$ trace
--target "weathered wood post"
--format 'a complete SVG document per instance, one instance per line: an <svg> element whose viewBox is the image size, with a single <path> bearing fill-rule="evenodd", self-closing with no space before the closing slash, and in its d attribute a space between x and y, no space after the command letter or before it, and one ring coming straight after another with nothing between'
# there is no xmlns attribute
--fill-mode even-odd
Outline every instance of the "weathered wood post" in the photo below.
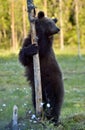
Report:
<svg viewBox="0 0 85 130"><path fill-rule="evenodd" d="M42 113L42 109L41 105L42 101L42 93L41 82L40 67L39 58L39 54L37 54L33 56L34 71L34 76L35 88L36 102L36 113L38 116ZM37 39L35 25L35 7L33 3L33 0L27 0L27 4L28 12L29 19L31 28L31 38L32 44L37 44Z"/></svg>
<svg viewBox="0 0 85 130"><path fill-rule="evenodd" d="M14 104L13 111L13 120L12 129L14 130L18 130L18 107L15 105Z"/></svg>

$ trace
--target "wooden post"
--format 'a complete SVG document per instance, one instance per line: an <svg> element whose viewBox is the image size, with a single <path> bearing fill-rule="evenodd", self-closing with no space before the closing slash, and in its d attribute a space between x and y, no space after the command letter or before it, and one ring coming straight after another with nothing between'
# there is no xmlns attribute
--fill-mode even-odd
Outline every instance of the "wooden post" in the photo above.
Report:
<svg viewBox="0 0 85 130"><path fill-rule="evenodd" d="M38 116L41 115L42 111L41 102L42 104L42 93L41 80L40 67L39 58L39 54L37 54L33 56L34 71L34 76L35 88L36 102L36 113ZM31 38L32 44L37 44L36 30L35 27L35 6L33 4L33 0L27 0L27 4L28 8L29 18L31 29Z"/></svg>
<svg viewBox="0 0 85 130"><path fill-rule="evenodd" d="M15 105L14 104L13 111L13 130L18 130L18 107Z"/></svg>

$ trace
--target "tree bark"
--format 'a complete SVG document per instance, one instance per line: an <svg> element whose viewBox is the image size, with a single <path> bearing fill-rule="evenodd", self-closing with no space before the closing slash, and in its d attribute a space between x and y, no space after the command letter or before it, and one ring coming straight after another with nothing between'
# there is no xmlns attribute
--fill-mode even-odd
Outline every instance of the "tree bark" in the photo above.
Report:
<svg viewBox="0 0 85 130"><path fill-rule="evenodd" d="M80 34L79 23L78 14L79 16L79 12L78 9L79 11L78 6L78 0L75 0L75 12L76 22L76 26L77 36L78 48L78 56L81 57L80 48Z"/></svg>
<svg viewBox="0 0 85 130"><path fill-rule="evenodd" d="M23 16L23 36L25 39L26 35L26 21L25 8L25 1L23 0L23 4L22 2L23 6L22 4Z"/></svg>
<svg viewBox="0 0 85 130"><path fill-rule="evenodd" d="M60 31L60 48L63 49L64 49L64 40L63 29L63 25L62 12L62 0L59 1L60 14L60 28L61 26Z"/></svg>
<svg viewBox="0 0 85 130"><path fill-rule="evenodd" d="M44 9L45 15L47 18L47 0L44 0Z"/></svg>
<svg viewBox="0 0 85 130"><path fill-rule="evenodd" d="M15 34L15 30L14 27L15 29L14 24L14 0L12 0L11 5L11 25L12 37L12 48L14 52L16 49Z"/></svg>
<svg viewBox="0 0 85 130"><path fill-rule="evenodd" d="M39 54L37 54L33 56L33 60L34 70L34 75L35 89L36 104L36 113L39 117L41 115L42 111L42 105L41 107L42 99L42 92L41 81L40 66L39 58ZM32 2L32 0L27 0L28 8L29 18L31 29L31 38L32 44L38 44L37 41L36 33L35 24L35 9L33 8L35 8Z"/></svg>

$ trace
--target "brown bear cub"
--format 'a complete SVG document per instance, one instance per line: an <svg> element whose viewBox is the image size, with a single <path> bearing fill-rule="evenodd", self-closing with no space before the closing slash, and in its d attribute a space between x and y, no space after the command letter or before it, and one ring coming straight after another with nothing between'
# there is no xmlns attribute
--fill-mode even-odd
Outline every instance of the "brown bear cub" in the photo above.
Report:
<svg viewBox="0 0 85 130"><path fill-rule="evenodd" d="M41 73L42 91L43 103L44 103L43 107L45 115L45 117L53 122L58 123L60 113L63 101L64 94L64 90L63 83L62 74L59 66L57 61L56 60L52 47L53 41L53 35L58 33L60 30L55 24L57 20L55 19L50 19L44 16L44 12L40 11L37 16L35 22L36 29L36 33L38 38L38 46L35 44L31 44L31 35L29 32L29 36L25 39L21 50L20 51L19 55L19 59L23 66L25 66L27 79L30 83L32 87L32 98L34 107L36 110L35 95L34 79L33 66L33 55L39 52L40 64ZM49 106L47 105L48 103L49 105Z"/></svg>

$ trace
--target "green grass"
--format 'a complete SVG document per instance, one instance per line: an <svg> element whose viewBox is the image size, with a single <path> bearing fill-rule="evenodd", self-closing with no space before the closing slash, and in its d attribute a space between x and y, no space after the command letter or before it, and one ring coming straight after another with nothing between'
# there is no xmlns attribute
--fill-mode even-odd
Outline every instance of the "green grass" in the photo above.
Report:
<svg viewBox="0 0 85 130"><path fill-rule="evenodd" d="M77 55L77 50L75 51L69 49L69 47L66 51L66 49L62 51L58 50L57 51L57 59L62 69L64 80L65 93L65 97L63 106L60 119L61 119L62 124L57 127L57 128L53 126L53 125L46 121L42 121L45 126L42 125L42 123L33 123L26 119L23 119L23 122L27 125L21 129L28 130L32 130L30 129L37 130L81 130L85 130L85 84L85 57L84 53L85 51L82 51L82 58L80 59ZM24 117L28 109L33 111L33 108L31 100L31 90L24 76L24 69L20 64L18 60L18 56L16 55L19 53L14 54L10 52L6 51L0 51L0 130L4 130L4 126L9 123L12 118L12 110L14 105L17 105L19 110L19 117Z"/></svg>

